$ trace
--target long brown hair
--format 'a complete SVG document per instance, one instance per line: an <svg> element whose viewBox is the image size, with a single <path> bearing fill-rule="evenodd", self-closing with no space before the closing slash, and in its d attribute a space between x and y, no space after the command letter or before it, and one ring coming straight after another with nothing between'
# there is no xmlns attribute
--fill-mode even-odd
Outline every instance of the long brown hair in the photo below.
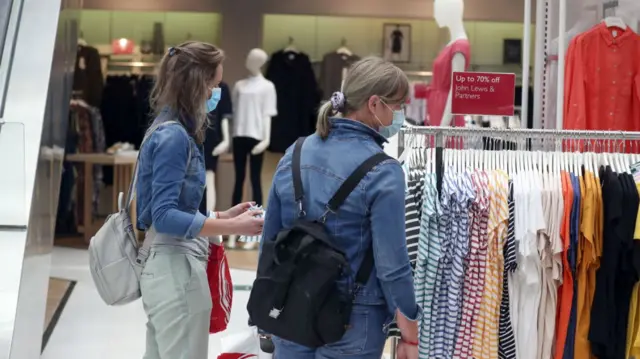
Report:
<svg viewBox="0 0 640 359"><path fill-rule="evenodd" d="M167 109L175 112L179 120L198 143L204 142L204 137L208 123L205 103L210 95L210 88L219 66L224 60L224 52L212 44L201 42L190 41L171 48L164 56L160 63L155 84L150 95L151 108L157 115L162 111Z"/></svg>

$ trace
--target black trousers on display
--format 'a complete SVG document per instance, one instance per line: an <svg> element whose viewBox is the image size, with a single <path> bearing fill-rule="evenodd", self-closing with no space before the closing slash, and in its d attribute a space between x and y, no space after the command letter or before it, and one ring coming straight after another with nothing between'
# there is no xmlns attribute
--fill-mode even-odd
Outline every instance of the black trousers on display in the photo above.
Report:
<svg viewBox="0 0 640 359"><path fill-rule="evenodd" d="M244 182L246 174L246 167L247 157L249 157L250 176L253 198L257 205L262 205L261 172L264 154L252 155L251 151L260 141L256 139L247 137L233 137L233 156L235 172L235 181L232 201L232 205L237 205L242 201Z"/></svg>

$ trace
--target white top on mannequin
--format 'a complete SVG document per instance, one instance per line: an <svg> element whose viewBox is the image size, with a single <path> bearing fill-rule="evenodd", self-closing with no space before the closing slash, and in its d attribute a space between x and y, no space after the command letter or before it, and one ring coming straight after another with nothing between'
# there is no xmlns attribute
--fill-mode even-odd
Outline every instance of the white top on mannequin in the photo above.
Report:
<svg viewBox="0 0 640 359"><path fill-rule="evenodd" d="M246 66L251 76L237 82L234 87L232 96L234 109L233 134L234 137L250 137L266 143L265 150L268 145L270 134L270 121L272 117L277 115L277 100L275 87L273 83L265 78L261 72L261 68L266 62L268 58L267 54L261 49L254 49L249 52L246 62Z"/></svg>
<svg viewBox="0 0 640 359"><path fill-rule="evenodd" d="M446 27L449 30L450 38L448 46L459 40L467 40L468 38L463 22L464 4L463 0L434 0L434 17L437 24L440 28ZM452 93L450 89L449 94L441 122L441 126L450 126L453 119L453 115L451 111ZM462 53L456 53L452 60L452 72L458 72L465 71L467 65L465 57Z"/></svg>

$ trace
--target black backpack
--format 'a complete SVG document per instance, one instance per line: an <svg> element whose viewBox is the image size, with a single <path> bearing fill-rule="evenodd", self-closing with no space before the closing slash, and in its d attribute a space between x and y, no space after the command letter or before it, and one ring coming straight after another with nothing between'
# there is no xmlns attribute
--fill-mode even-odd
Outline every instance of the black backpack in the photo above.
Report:
<svg viewBox="0 0 640 359"><path fill-rule="evenodd" d="M367 173L381 162L391 158L383 153L379 153L366 160L347 178L327 204L326 213L318 220L307 220L303 205L303 193L300 162L302 145L305 139L300 137L295 144L292 161L292 169L295 198L298 205L298 218L291 227L280 231L275 237L264 241L258 264L257 277L253 285L247 306L251 323L267 333L301 345L314 348L339 341L345 333L349 325L352 307L357 291L368 282L374 263L372 246L367 250L362 263L356 275L355 284L340 290L338 281L351 273L345 254L333 244L324 224L327 215L335 213Z"/></svg>

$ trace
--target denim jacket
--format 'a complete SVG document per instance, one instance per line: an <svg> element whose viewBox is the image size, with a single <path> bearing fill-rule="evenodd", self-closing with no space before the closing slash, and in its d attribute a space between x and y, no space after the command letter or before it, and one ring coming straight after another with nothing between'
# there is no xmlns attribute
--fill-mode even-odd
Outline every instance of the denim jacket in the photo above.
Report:
<svg viewBox="0 0 640 359"><path fill-rule="evenodd" d="M387 305L391 315L398 309L409 319L417 319L419 312L415 297L412 274L407 251L405 231L405 186L404 173L397 160L388 160L375 167L359 184L336 213L328 215L325 225L336 246L344 251L352 271L352 283L367 250L373 245L375 265L367 285L358 291L355 303L367 305ZM386 140L374 130L358 122L346 119L331 119L330 136L324 141L316 134L308 137L303 146L301 157L301 167L304 196L303 203L308 219L319 219L325 211L326 205L342 183L359 165L372 155L382 151L382 145ZM275 172L268 200L263 235L263 240L274 240L276 235L281 229L290 227L297 217L298 209L294 197L291 169L293 146L291 146L280 161Z"/></svg>
<svg viewBox="0 0 640 359"><path fill-rule="evenodd" d="M162 125L150 133L141 146L138 162L138 177L136 187L137 221L138 229L147 230L152 226L158 234L153 245L158 246L167 245L184 248L188 252L199 256L208 254L208 242L206 238L197 238L207 217L198 211L204 192L206 180L203 151L180 123ZM165 111L153 123L152 128L164 122L172 119L171 114Z"/></svg>

